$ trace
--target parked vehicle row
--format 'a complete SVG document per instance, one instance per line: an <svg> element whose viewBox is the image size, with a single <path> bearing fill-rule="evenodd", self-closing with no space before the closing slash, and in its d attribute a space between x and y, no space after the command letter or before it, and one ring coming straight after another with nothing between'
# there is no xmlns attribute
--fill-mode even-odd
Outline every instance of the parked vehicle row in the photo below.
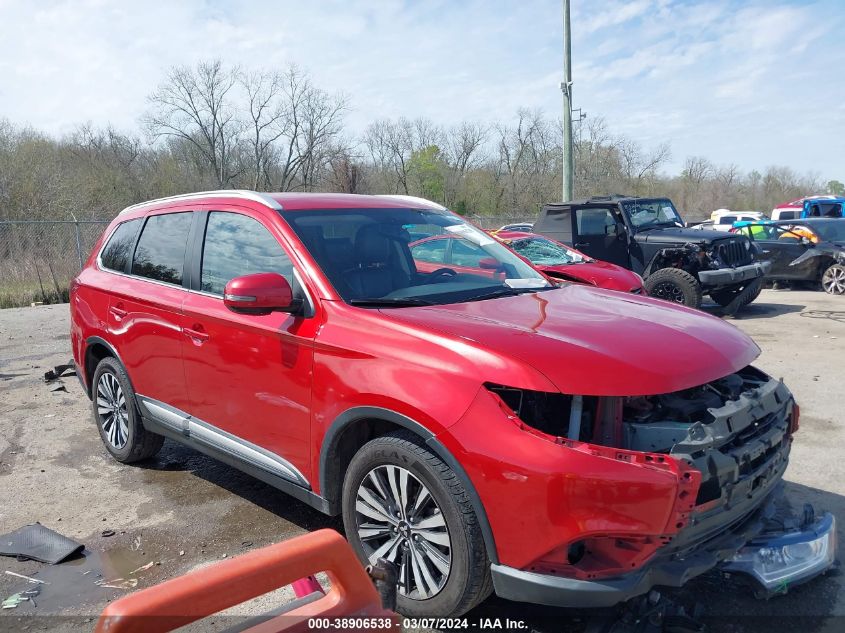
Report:
<svg viewBox="0 0 845 633"><path fill-rule="evenodd" d="M757 261L749 239L742 236L720 232L686 228L680 215L668 198L644 198L620 196L596 196L591 198L544 206L533 231L573 246L592 257L622 266L643 276L645 289L649 295L694 308L700 307L704 293L729 311L735 311L754 300L759 294L769 263Z"/></svg>
<svg viewBox="0 0 845 633"><path fill-rule="evenodd" d="M526 258L572 257L572 251L519 234L495 238L437 204L407 197L221 191L164 198L124 209L109 226L70 290L73 356L105 448L125 464L154 456L166 437L214 456L343 521L348 540L362 562L393 561L399 569L398 611L409 615L446 616L464 613L494 591L503 598L561 606L608 606L648 592L655 584L680 585L733 556L760 532L779 494L800 412L786 385L752 366L760 349L742 331L710 315L632 292L639 279L628 275L620 293L581 283L557 283L531 265ZM674 297L662 284L700 294L740 293L766 269L754 259L747 236L687 230L668 199L602 198L546 207L535 230L644 275L649 293ZM771 559L765 571L786 579L830 563L831 549L813 546L800 558ZM559 264L547 259L548 274L581 275L590 262ZM742 563L749 574L756 570L756 559ZM832 539L829 527L813 539Z"/></svg>

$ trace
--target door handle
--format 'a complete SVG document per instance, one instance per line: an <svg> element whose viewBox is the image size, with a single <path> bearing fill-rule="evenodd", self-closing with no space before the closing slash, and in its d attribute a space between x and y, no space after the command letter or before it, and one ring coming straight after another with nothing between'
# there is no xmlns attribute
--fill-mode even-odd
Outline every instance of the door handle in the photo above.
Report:
<svg viewBox="0 0 845 633"><path fill-rule="evenodd" d="M590 245L589 244L588 242L579 242L572 245L576 248L578 248Z"/></svg>
<svg viewBox="0 0 845 633"><path fill-rule="evenodd" d="M115 306L111 306L109 309L110 313L114 316L119 320L127 316L129 312L122 308L123 304L119 303Z"/></svg>
<svg viewBox="0 0 845 633"><path fill-rule="evenodd" d="M193 340L196 344L200 344L208 340L210 337L208 333L204 331L203 326L196 324L191 328L183 328L184 334Z"/></svg>

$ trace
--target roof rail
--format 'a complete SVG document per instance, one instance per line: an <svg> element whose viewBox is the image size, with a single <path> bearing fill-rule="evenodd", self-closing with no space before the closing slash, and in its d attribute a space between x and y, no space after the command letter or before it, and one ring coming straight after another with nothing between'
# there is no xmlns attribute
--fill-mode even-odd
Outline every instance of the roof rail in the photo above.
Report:
<svg viewBox="0 0 845 633"><path fill-rule="evenodd" d="M376 194L376 197L389 198L393 198L406 201L408 202L423 203L434 206L440 209L447 209L443 205L421 197L408 195L394 194Z"/></svg>
<svg viewBox="0 0 845 633"><path fill-rule="evenodd" d="M213 191L199 192L177 195L155 199L135 204L124 208L118 215L149 205L172 201L176 202L202 198L214 198L229 197L240 198L260 203L269 208L278 211L282 211L282 205L276 200L270 196L264 193L247 190L215 190Z"/></svg>
<svg viewBox="0 0 845 633"><path fill-rule="evenodd" d="M634 199L639 198L639 196L635 196L623 194L615 193L612 193L604 195L595 195L588 198L591 200L601 201L618 199L625 198L629 198Z"/></svg>

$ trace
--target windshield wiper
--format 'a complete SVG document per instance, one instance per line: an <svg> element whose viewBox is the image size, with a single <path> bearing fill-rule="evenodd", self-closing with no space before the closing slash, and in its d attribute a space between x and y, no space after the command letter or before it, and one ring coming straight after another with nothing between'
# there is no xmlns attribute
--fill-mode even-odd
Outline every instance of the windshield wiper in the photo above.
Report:
<svg viewBox="0 0 845 633"><path fill-rule="evenodd" d="M353 306L378 308L379 307L401 307L424 306L435 305L434 302L417 298L363 298L361 299L351 299L347 302Z"/></svg>
<svg viewBox="0 0 845 633"><path fill-rule="evenodd" d="M489 293L474 296L465 300L468 301L477 301L490 299L507 296L514 296L527 293L537 292L554 289L556 287L551 285L547 286L534 288L501 288Z"/></svg>

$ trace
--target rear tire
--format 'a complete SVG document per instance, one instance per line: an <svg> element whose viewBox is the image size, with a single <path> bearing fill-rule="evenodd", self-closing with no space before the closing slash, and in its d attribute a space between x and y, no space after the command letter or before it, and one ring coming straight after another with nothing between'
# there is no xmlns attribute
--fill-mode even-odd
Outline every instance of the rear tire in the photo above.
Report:
<svg viewBox="0 0 845 633"><path fill-rule="evenodd" d="M361 561L368 565L383 557L397 564L399 575L397 611L409 616L457 617L475 606L492 592L490 565L479 523L464 487L452 469L422 445L418 437L407 431L398 431L389 435L374 439L364 445L352 459L344 480L342 499L343 521L348 540Z"/></svg>
<svg viewBox="0 0 845 633"><path fill-rule="evenodd" d="M92 402L94 418L106 449L120 463L131 463L147 459L158 453L164 443L164 437L146 430L143 426L136 402L134 391L124 368L115 358L105 357L97 366L92 379Z"/></svg>
<svg viewBox="0 0 845 633"><path fill-rule="evenodd" d="M840 295L845 294L845 265L839 264L833 264L824 271L821 280L822 289L829 294Z"/></svg>
<svg viewBox="0 0 845 633"><path fill-rule="evenodd" d="M649 296L662 299L694 308L700 308L702 300L702 291L698 280L691 274L679 268L663 268L654 272L645 280L644 285Z"/></svg>

